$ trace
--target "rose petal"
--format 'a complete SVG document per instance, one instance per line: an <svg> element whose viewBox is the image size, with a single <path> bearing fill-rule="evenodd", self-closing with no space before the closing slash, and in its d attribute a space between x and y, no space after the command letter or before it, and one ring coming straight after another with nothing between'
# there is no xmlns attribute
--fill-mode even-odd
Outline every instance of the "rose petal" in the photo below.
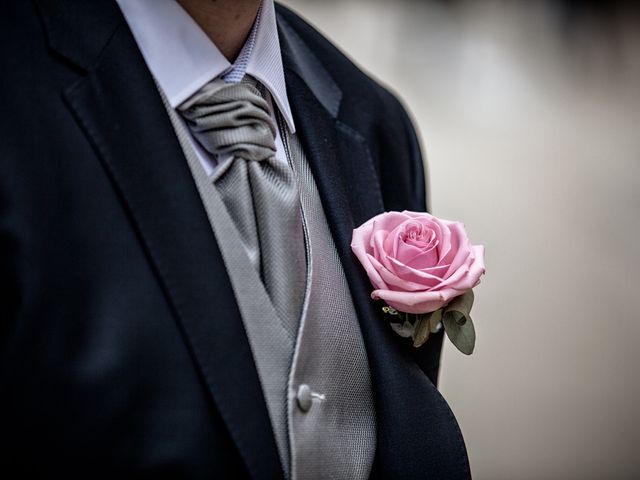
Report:
<svg viewBox="0 0 640 480"><path fill-rule="evenodd" d="M439 257L438 259L437 244L437 240L435 244L412 257L407 258L403 259L396 257L398 261L400 261L405 264L409 265L413 268L418 269L430 268L438 265Z"/></svg>
<svg viewBox="0 0 640 480"><path fill-rule="evenodd" d="M411 218L405 218L402 222L396 225L393 229L389 231L387 239L385 241L385 250L389 253L394 255L397 250L397 244L400 239L407 228L407 224L415 223Z"/></svg>
<svg viewBox="0 0 640 480"><path fill-rule="evenodd" d="M457 223L450 225L452 244L458 244L453 258L450 262L450 268L445 275L445 278L449 277L463 265L471 252L471 248L464 227L461 223Z"/></svg>
<svg viewBox="0 0 640 480"><path fill-rule="evenodd" d="M408 244L401 240L399 240L396 250L390 255L397 260L402 263L408 263L414 258L424 253L425 249L426 248Z"/></svg>
<svg viewBox="0 0 640 480"><path fill-rule="evenodd" d="M386 283L379 272L386 271L386 268L375 258L369 254L366 254L368 262L365 268L367 274L374 287L379 288L388 289L389 287Z"/></svg>
<svg viewBox="0 0 640 480"><path fill-rule="evenodd" d="M435 277L441 278L441 280L448 269L449 265L444 264L446 265L438 265L433 267L418 269L421 272L429 274Z"/></svg>
<svg viewBox="0 0 640 480"><path fill-rule="evenodd" d="M353 230L352 234L352 238L351 247L355 254L356 249L362 253L367 252L370 243L370 239L373 231L373 226L375 222L376 216L363 224L359 227Z"/></svg>
<svg viewBox="0 0 640 480"><path fill-rule="evenodd" d="M415 292L400 292L382 289L376 290L371 294L372 298L384 300L389 305L399 311L413 314L428 313L432 312L443 306L456 296L460 295L459 291L450 288L439 291Z"/></svg>
<svg viewBox="0 0 640 480"><path fill-rule="evenodd" d="M439 239L438 251L440 265L441 264L445 263L450 264L453 258L453 248L450 229L445 225L443 225L442 233Z"/></svg>
<svg viewBox="0 0 640 480"><path fill-rule="evenodd" d="M389 232L391 232L408 219L407 215L403 213L399 212L386 212L388 213L381 214L375 217L374 218L376 225L376 230L383 230Z"/></svg>
<svg viewBox="0 0 640 480"><path fill-rule="evenodd" d="M474 287L478 282L481 275L485 273L484 258L484 246L473 246L470 254L465 262L454 274L442 281L442 283L432 288L436 290L449 287L454 288L459 291L465 291Z"/></svg>
<svg viewBox="0 0 640 480"><path fill-rule="evenodd" d="M442 282L442 278L434 275L430 273L414 269L407 265L403 264L392 258L388 258L395 265L394 272L401 278L411 282L424 285L423 286L422 290L429 290L433 287L440 284Z"/></svg>
<svg viewBox="0 0 640 480"><path fill-rule="evenodd" d="M392 268L387 260L387 251L384 244L388 236L388 232L381 230L375 230L375 224L374 226L374 230L371 237L371 243L372 255L377 259L387 268Z"/></svg>
<svg viewBox="0 0 640 480"><path fill-rule="evenodd" d="M401 291L408 291L412 292L419 291L423 291L427 288L424 281L418 282L413 282L399 276L383 268L378 272L383 280L388 286L388 290ZM433 283L438 283L437 281Z"/></svg>

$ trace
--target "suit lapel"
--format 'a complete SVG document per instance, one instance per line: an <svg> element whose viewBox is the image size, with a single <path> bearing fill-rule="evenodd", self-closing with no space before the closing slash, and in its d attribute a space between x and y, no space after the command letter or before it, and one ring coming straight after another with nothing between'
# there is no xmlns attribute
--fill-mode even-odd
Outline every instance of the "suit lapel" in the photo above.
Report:
<svg viewBox="0 0 640 480"><path fill-rule="evenodd" d="M393 333L380 308L370 297L371 285L350 248L352 230L363 222L384 210L379 183L375 177L372 161L363 137L355 130L337 119L342 93L319 62L284 18L279 16L279 29L288 93L299 136L318 187L324 209L349 285L360 323L370 366L377 421L377 451L372 476L379 478L441 478L460 479L469 477L466 450L457 424L446 402L412 358L409 351L398 336Z"/></svg>
<svg viewBox="0 0 640 480"><path fill-rule="evenodd" d="M57 25L58 19L52 12L65 11L65 7L43 2L42 11L52 47L89 72L64 92L66 102L90 141L118 193L162 286L202 379L253 477L257 479L278 478L283 475L261 388L244 328L222 258L192 177L153 80L115 3L100 3L103 12L86 8L89 19L79 14L65 19L66 25ZM113 27L97 38L84 25L92 25L95 16ZM79 56L72 47L74 42L61 36L70 36L100 53L98 58L85 50Z"/></svg>

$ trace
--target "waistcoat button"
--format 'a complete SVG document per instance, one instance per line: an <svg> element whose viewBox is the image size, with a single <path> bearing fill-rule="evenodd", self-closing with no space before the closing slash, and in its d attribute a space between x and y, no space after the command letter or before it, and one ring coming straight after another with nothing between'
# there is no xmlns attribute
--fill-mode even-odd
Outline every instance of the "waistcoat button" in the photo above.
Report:
<svg viewBox="0 0 640 480"><path fill-rule="evenodd" d="M309 386L305 384L301 384L298 389L296 398L298 406L303 412L309 411L312 405L312 392Z"/></svg>

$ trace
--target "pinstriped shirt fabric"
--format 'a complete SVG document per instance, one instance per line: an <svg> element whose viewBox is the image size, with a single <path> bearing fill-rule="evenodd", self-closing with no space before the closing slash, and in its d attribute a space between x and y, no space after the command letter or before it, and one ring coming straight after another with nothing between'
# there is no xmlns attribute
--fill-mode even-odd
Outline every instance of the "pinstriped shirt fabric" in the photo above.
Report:
<svg viewBox="0 0 640 480"><path fill-rule="evenodd" d="M244 78L251 56L253 49L255 45L257 32L261 21L262 5L261 3L256 19L248 37L236 60L227 72L222 75L223 80L228 83L239 83Z"/></svg>

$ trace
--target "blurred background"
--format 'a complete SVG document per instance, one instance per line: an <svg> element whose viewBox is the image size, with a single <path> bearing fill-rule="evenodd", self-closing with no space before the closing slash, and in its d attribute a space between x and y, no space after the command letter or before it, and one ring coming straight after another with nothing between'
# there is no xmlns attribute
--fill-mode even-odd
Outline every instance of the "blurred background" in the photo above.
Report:
<svg viewBox="0 0 640 480"><path fill-rule="evenodd" d="M487 274L477 290L474 316L478 337L475 354L466 358L446 342L439 386L458 418L467 442L474 479L640 479L640 15L632 3L586 1L284 0L286 4L304 16L369 73L396 92L411 111L428 160L432 209L437 216L464 221L473 242L486 245Z"/></svg>

